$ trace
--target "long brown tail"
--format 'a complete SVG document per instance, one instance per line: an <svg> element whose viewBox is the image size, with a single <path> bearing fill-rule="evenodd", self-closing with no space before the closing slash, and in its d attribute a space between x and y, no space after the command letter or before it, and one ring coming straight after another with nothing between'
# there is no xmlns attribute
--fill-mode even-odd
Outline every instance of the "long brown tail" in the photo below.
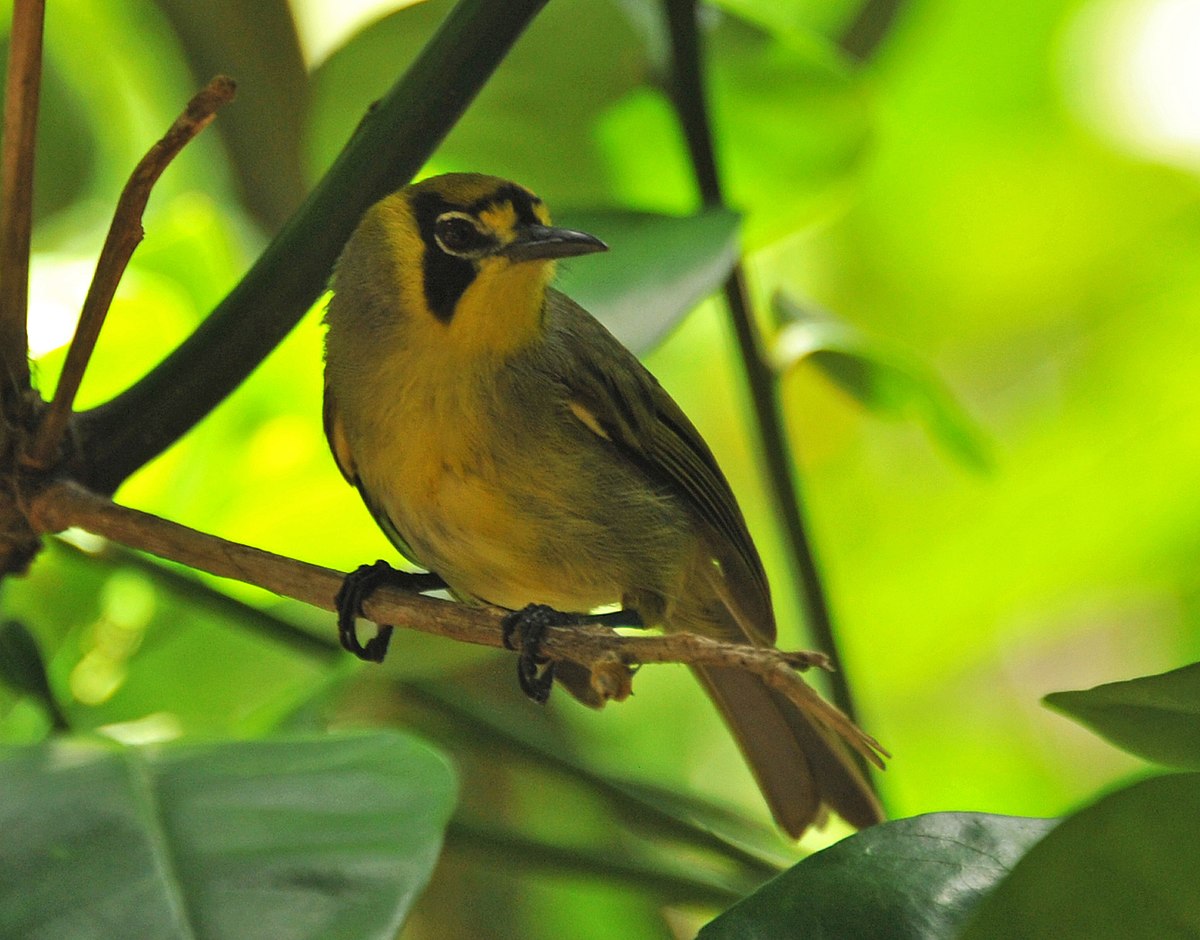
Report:
<svg viewBox="0 0 1200 940"><path fill-rule="evenodd" d="M693 669L724 717L756 779L777 823L795 839L812 823L822 821L828 807L858 829L883 820L882 808L851 754L834 733L815 724L790 701L767 686L757 677L742 670L720 667L697 667Z"/></svg>

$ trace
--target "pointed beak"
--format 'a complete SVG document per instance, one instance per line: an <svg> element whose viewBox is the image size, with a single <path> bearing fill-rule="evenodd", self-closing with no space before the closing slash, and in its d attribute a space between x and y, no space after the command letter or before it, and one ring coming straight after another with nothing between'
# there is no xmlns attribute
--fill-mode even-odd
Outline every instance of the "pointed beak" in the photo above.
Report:
<svg viewBox="0 0 1200 940"><path fill-rule="evenodd" d="M605 251L609 248L604 242L592 235L575 230L537 225L525 225L519 229L515 239L497 252L515 262L534 260L548 260Z"/></svg>

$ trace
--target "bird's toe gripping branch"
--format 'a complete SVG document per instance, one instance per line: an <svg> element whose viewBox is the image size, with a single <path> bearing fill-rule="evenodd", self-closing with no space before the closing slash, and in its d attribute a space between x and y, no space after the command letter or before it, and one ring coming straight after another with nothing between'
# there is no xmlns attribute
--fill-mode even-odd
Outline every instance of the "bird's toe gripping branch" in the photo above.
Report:
<svg viewBox="0 0 1200 940"><path fill-rule="evenodd" d="M502 619L503 641L507 649L519 649L518 677L521 690L534 702L543 703L548 699L555 677L557 664L541 654L540 646L547 630L552 627L591 624L643 628L643 620L637 611L624 609L602 614L585 614L565 613L544 604L529 604L523 609L509 613ZM620 700L628 696L629 667L624 664L593 664L588 681L581 681L578 675L567 681L567 673L562 676L572 694L594 707L599 707L606 701L613 698ZM594 687L595 699L581 690L588 688L588 682ZM561 668L586 669L566 661ZM520 637L519 646L514 644L514 637Z"/></svg>
<svg viewBox="0 0 1200 940"><path fill-rule="evenodd" d="M509 613L502 620L504 646L509 649L519 649L518 664L518 678L521 689L529 698L543 704L548 698L553 684L555 664L540 653L540 646L547 630L552 627L579 625L584 619L576 614L564 613L546 605L531 604L520 610ZM519 646L514 645L514 636L520 638Z"/></svg>
<svg viewBox="0 0 1200 940"><path fill-rule="evenodd" d="M339 639L344 649L361 659L371 662L382 662L385 657L393 630L391 625L380 624L376 635L364 645L359 641L356 630L356 621L363 613L363 604L380 586L389 585L416 591L431 590L446 586L438 575L397 571L381 559L372 564L363 564L346 576L335 598Z"/></svg>

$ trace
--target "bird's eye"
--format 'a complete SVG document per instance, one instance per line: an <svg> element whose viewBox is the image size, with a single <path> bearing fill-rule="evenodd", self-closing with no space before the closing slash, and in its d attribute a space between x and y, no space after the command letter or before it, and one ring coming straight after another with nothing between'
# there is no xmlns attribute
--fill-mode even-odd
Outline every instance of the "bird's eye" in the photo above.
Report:
<svg viewBox="0 0 1200 940"><path fill-rule="evenodd" d="M488 238L468 216L457 213L445 213L437 219L434 226L434 235L439 245L445 252L455 255L474 255L488 245Z"/></svg>

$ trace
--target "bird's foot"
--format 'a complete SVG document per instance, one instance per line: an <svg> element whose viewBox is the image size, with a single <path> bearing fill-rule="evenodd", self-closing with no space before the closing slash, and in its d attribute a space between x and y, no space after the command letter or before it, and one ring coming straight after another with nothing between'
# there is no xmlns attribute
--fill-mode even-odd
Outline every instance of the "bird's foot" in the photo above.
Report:
<svg viewBox="0 0 1200 940"><path fill-rule="evenodd" d="M540 645L548 628L559 626L576 626L584 624L595 624L618 627L645 628L641 614L634 610L623 609L602 614L577 614L561 612L547 605L530 604L521 610L508 613L502 620L503 640L506 649L516 649L512 638L519 636L518 680L522 691L535 702L544 703L548 698L554 681L555 664L540 654Z"/></svg>
<svg viewBox="0 0 1200 940"><path fill-rule="evenodd" d="M398 571L380 559L373 564L364 564L346 576L335 598L339 639L344 649L361 659L371 662L383 662L393 630L391 625L380 624L376 635L364 645L359 641L356 630L356 619L363 615L363 603L381 586L387 584L413 591L431 590L446 586L437 574Z"/></svg>
<svg viewBox="0 0 1200 940"><path fill-rule="evenodd" d="M503 641L506 648L517 649L513 642L514 636L519 637L518 678L521 689L533 702L544 703L548 698L554 681L554 663L540 654L540 646L547 630L552 627L578 625L586 619L578 614L564 613L546 605L531 604L520 610L509 613L502 619Z"/></svg>

